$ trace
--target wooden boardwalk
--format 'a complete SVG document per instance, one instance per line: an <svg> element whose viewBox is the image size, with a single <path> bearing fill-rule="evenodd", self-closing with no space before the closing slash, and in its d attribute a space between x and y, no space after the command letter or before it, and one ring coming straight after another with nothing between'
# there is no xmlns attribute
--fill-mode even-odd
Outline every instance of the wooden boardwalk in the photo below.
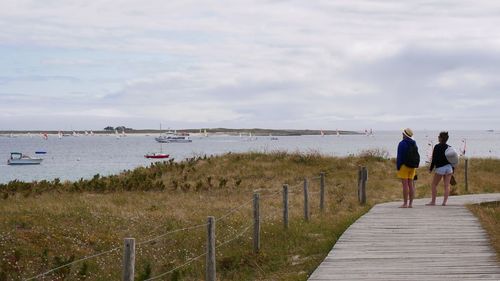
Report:
<svg viewBox="0 0 500 281"><path fill-rule="evenodd" d="M479 221L465 208L464 204L494 201L500 201L500 193L491 194L456 196L450 197L448 206L424 206L430 199L421 199L415 200L413 209L397 209L401 202L386 203L377 205L355 223L343 234L325 259L307 280L382 280L386 281L405 280L409 281L436 280L500 280L500 264L496 259L495 252L491 246L486 233L481 227ZM438 204L443 200L439 197Z"/></svg>

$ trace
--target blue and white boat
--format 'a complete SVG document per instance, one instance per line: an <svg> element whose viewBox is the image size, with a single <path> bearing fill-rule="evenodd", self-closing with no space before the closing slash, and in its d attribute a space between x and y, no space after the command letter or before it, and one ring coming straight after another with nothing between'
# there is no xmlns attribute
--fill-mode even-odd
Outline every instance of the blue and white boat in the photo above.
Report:
<svg viewBox="0 0 500 281"><path fill-rule="evenodd" d="M44 160L41 158L33 158L29 156L23 154L19 152L11 152L11 156L9 160L8 158L7 164L10 165L35 165L39 164Z"/></svg>

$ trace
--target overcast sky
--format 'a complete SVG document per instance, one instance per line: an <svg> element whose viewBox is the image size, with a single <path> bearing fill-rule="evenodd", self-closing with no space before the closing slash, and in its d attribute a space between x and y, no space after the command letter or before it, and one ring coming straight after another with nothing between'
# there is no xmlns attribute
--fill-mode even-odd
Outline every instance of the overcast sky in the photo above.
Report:
<svg viewBox="0 0 500 281"><path fill-rule="evenodd" d="M336 129L397 129L408 127L419 129L500 129L500 1L347 1L317 0L313 1L243 0L145 0L137 1L99 0L87 1L65 0L1 0L0 8L0 130L21 129L100 129L106 126L124 125L134 128L158 128L160 123L164 128L241 127Z"/></svg>

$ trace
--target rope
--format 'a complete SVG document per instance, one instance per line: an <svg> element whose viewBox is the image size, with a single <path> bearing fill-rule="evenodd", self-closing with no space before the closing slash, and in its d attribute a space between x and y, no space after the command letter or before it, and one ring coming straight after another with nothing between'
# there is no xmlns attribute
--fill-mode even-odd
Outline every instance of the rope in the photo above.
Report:
<svg viewBox="0 0 500 281"><path fill-rule="evenodd" d="M253 226L253 224L250 225L245 228L245 229L229 240L226 241L222 243L217 246L216 245L216 249L225 245L233 241L241 236Z"/></svg>
<svg viewBox="0 0 500 281"><path fill-rule="evenodd" d="M184 263L167 272L161 274L151 278L143 280L145 281L154 280L169 274L180 268L181 268L189 264L207 254L207 252L204 252L204 253L197 256L188 260ZM233 241L245 233L252 225L247 226L242 232L239 233L229 240L226 241L216 246L216 249L221 247Z"/></svg>
<svg viewBox="0 0 500 281"><path fill-rule="evenodd" d="M303 181L299 182L298 184L292 185L289 186L289 189L293 189L298 187L302 187L303 185Z"/></svg>
<svg viewBox="0 0 500 281"><path fill-rule="evenodd" d="M239 206L232 209L227 213L223 215L219 218L216 219L216 221L221 221L223 220L232 214L248 204L253 201L253 198L245 202Z"/></svg>
<svg viewBox="0 0 500 281"><path fill-rule="evenodd" d="M156 241L170 234L171 234L183 231L194 229L206 226L209 224L207 223L203 224L201 224L184 228L180 229L173 230L157 236L149 239L148 240L137 243L136 242L136 246L138 246L155 241Z"/></svg>
<svg viewBox="0 0 500 281"><path fill-rule="evenodd" d="M93 258L112 252L117 250L121 248L122 247L117 247L110 250L96 254L89 256L83 258L60 266L52 269L48 271L35 276L29 278L24 280L27 281L32 280L46 275L50 273L60 269L74 264L79 262Z"/></svg>
<svg viewBox="0 0 500 281"><path fill-rule="evenodd" d="M180 265L169 271L156 276L148 279L143 280L145 281L154 280L169 274L180 268L181 268L189 264L207 254L207 252L204 252L204 253L197 256L186 261L184 264Z"/></svg>
<svg viewBox="0 0 500 281"><path fill-rule="evenodd" d="M272 194L261 195L261 198L272 198L277 196L278 195L282 194L282 190L277 190L277 191L270 193Z"/></svg>
<svg viewBox="0 0 500 281"><path fill-rule="evenodd" d="M35 276L29 278L24 280L27 281L32 280L46 275L57 270L67 267L85 260L91 259L117 250L121 248L122 247L117 247L110 250L99 253L85 257L80 259L60 266L52 269L48 271ZM202 224L184 228L180 229L173 230L152 238L146 240L135 244L138 246L158 240L170 234L202 227L207 225L207 223L203 224Z"/></svg>

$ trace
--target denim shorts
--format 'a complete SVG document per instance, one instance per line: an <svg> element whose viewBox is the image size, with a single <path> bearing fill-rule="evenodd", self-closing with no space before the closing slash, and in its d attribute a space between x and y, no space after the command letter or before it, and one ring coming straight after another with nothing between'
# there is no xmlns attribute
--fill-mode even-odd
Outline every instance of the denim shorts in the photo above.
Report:
<svg viewBox="0 0 500 281"><path fill-rule="evenodd" d="M435 168L435 173L439 175L443 175L452 174L453 172L452 166L451 164L447 164L447 165L437 168Z"/></svg>

